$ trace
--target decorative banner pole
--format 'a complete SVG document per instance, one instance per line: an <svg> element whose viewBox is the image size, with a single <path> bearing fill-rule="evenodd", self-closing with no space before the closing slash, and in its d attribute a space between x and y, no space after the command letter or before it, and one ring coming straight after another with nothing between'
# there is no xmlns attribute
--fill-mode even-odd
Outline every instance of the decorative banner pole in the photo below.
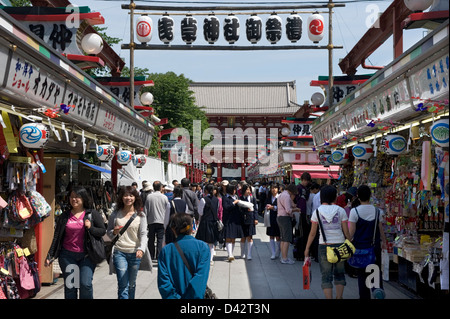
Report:
<svg viewBox="0 0 450 319"><path fill-rule="evenodd" d="M130 53L130 103L131 109L134 109L134 55L134 51L135 47L134 38L134 10L136 7L136 5L133 0L130 0L129 8L130 10L130 43L129 45Z"/></svg>

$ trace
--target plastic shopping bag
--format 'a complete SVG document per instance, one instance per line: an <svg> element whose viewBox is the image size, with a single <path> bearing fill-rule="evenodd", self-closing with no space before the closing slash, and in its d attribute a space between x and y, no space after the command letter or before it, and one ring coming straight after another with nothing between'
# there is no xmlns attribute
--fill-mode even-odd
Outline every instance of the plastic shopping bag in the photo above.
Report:
<svg viewBox="0 0 450 319"><path fill-rule="evenodd" d="M271 227L270 218L270 209L269 211L266 207L264 213L264 226L267 227Z"/></svg>

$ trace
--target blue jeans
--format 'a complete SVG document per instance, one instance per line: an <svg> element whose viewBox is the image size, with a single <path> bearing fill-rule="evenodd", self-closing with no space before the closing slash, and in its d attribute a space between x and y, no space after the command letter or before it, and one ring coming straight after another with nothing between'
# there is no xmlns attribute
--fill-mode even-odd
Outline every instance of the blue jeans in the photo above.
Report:
<svg viewBox="0 0 450 319"><path fill-rule="evenodd" d="M64 281L64 291L65 299L77 299L79 290L79 299L93 299L93 288L92 283L95 266L85 252L73 252L63 249L62 249L58 258L61 270L62 270Z"/></svg>
<svg viewBox="0 0 450 319"><path fill-rule="evenodd" d="M136 253L125 253L115 249L113 255L113 261L117 276L118 282L118 299L135 299L136 280L141 260L140 258L136 258Z"/></svg>
<svg viewBox="0 0 450 319"><path fill-rule="evenodd" d="M320 269L322 277L322 283L321 285L322 289L333 288L333 276L334 278L334 285L346 285L345 276L345 260L337 263L332 263L328 262L326 252L327 245L321 244L320 243L318 252ZM337 247L342 244L330 244L329 246L333 247Z"/></svg>

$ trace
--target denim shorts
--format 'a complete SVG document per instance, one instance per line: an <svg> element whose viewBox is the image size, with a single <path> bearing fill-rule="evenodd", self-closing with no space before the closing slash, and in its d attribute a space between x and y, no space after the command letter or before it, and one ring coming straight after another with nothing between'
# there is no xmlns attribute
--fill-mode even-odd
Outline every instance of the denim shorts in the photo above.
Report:
<svg viewBox="0 0 450 319"><path fill-rule="evenodd" d="M322 289L333 288L333 284L332 283L334 278L334 285L346 285L345 276L345 261L341 261L337 263L332 263L328 262L327 258L326 251L327 246L336 247L340 246L342 244L332 244L326 245L320 244L318 252L319 258L319 262L322 278L322 283L321 285Z"/></svg>

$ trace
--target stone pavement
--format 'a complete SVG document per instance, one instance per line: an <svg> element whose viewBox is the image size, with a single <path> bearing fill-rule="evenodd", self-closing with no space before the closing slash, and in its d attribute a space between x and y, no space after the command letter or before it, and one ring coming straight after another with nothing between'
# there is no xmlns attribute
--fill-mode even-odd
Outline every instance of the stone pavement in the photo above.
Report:
<svg viewBox="0 0 450 319"><path fill-rule="evenodd" d="M225 250L218 249L214 258L215 262L211 268L208 283L209 287L215 292L219 299L324 299L324 295L320 285L321 279L319 266L317 262L312 261L312 278L310 290L304 290L302 286L302 268L303 262L297 260L294 265L281 264L279 260L271 260L269 238L266 234L266 229L261 221L257 227L257 233L254 237L254 244L252 252L253 259L249 261L240 258L240 244L237 243L234 252L236 260L231 263L227 261L227 254ZM115 275L109 275L109 268L106 261L98 266L94 274L93 286L95 299L117 299L117 280ZM136 299L161 299L157 285L157 267L153 266L153 272L140 271L137 278ZM49 286L44 286L34 299L64 299L63 279L59 278L57 283ZM386 294L386 299L408 299L415 298L412 294L394 284L385 281L384 286ZM357 280L346 275L347 284L344 290L344 299L359 299ZM291 250L289 256L293 256Z"/></svg>

